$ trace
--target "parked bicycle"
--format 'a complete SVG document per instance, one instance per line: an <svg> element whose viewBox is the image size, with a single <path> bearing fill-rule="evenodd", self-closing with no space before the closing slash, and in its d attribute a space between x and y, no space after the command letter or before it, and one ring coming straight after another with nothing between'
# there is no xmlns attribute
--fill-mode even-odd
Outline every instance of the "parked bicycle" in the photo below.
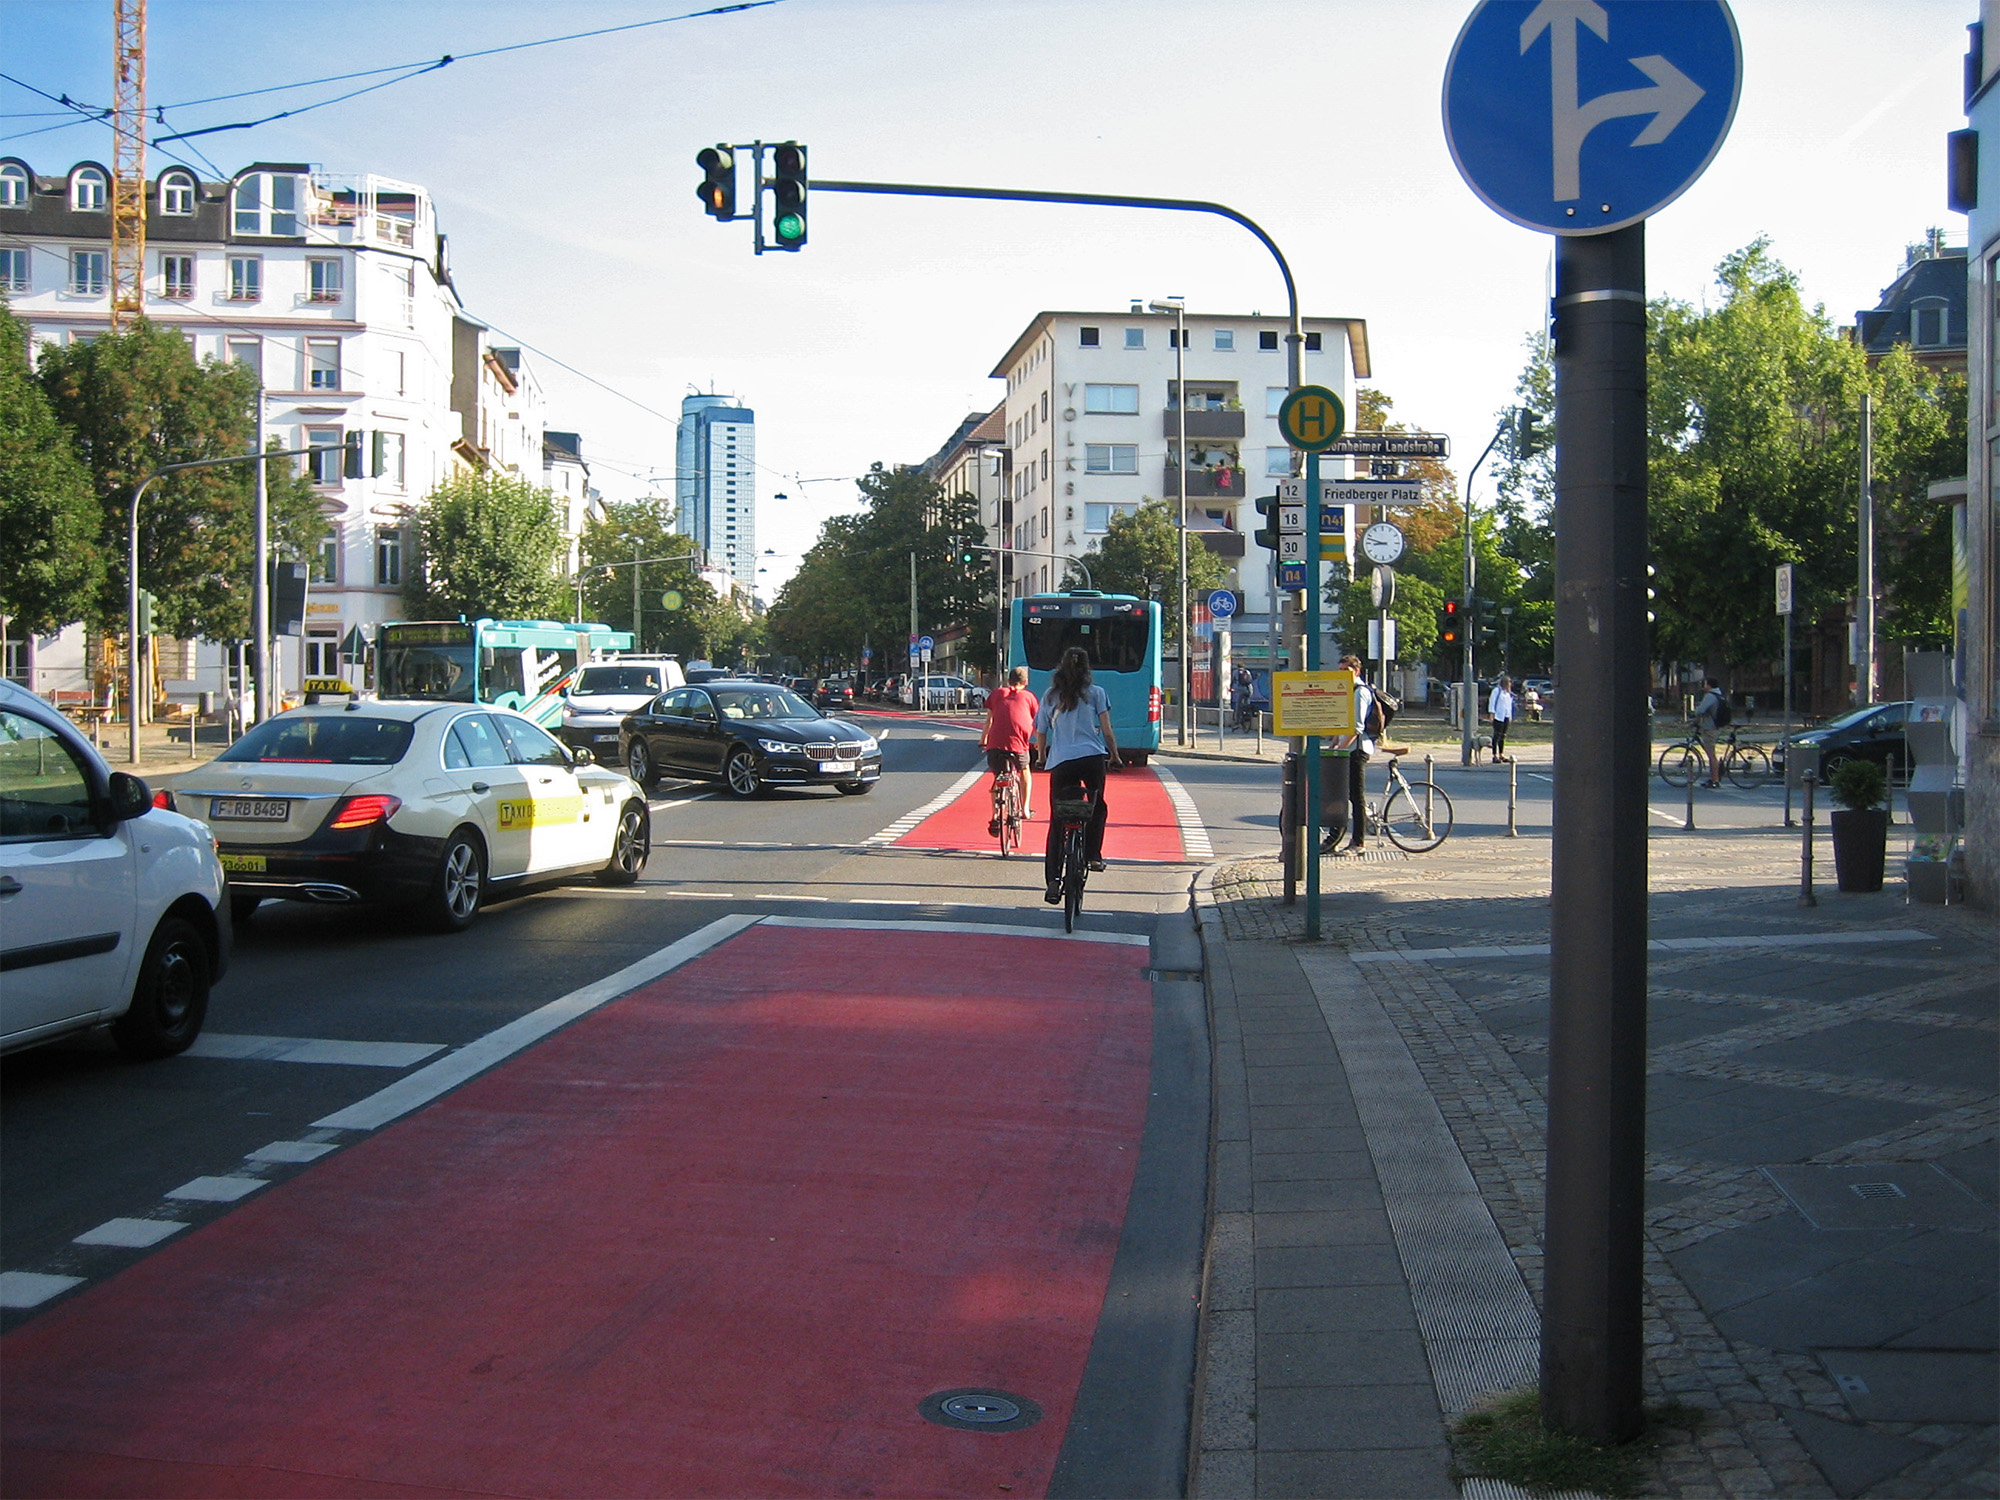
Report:
<svg viewBox="0 0 2000 1500"><path fill-rule="evenodd" d="M992 787L992 818L989 826L996 827L1001 855L1004 859L1021 846L1021 803L1020 790L1015 771L1009 770L995 776Z"/></svg>
<svg viewBox="0 0 2000 1500"><path fill-rule="evenodd" d="M1384 747L1389 763L1383 798L1366 810L1371 831L1386 835L1397 847L1409 852L1427 852L1438 847L1451 833L1455 817L1451 799L1442 788L1429 781L1410 782L1403 774L1400 758L1406 751Z"/></svg>
<svg viewBox="0 0 2000 1500"><path fill-rule="evenodd" d="M1094 809L1086 787L1082 798L1054 800L1049 813L1058 830L1063 851L1060 881L1065 930L1072 933L1081 910L1081 902L1087 875L1087 852L1088 830Z"/></svg>
<svg viewBox="0 0 2000 1500"><path fill-rule="evenodd" d="M1770 756L1762 747L1749 743L1739 743L1737 731L1732 727L1718 735L1718 760L1722 774L1737 788L1749 790L1766 785L1774 774ZM1661 750L1657 763L1658 774L1669 786L1685 788L1691 778L1706 783L1708 766L1707 756L1696 730L1691 725L1684 736Z"/></svg>

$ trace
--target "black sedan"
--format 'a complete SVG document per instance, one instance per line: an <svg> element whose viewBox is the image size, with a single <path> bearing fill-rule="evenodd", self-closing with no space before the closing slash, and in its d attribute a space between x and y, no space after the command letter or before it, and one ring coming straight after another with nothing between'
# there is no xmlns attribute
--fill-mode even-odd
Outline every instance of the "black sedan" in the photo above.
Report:
<svg viewBox="0 0 2000 1500"><path fill-rule="evenodd" d="M880 779L882 759L878 741L853 724L827 717L783 686L738 680L719 680L668 691L643 710L626 717L621 727L621 753L628 772L644 788L664 774L718 779L734 796L749 798L772 786L831 785L847 796L865 794Z"/></svg>
<svg viewBox="0 0 2000 1500"><path fill-rule="evenodd" d="M853 706L855 699L854 690L851 681L841 678L829 678L819 683L814 699L816 706L823 710L849 708Z"/></svg>
<svg viewBox="0 0 2000 1500"><path fill-rule="evenodd" d="M1893 776L1902 774L1910 766L1904 727L1912 706L1910 702L1869 705L1835 718L1819 728L1792 735L1787 745L1780 745L1774 753L1774 770L1784 771L1788 746L1798 746L1799 753L1816 758L1810 762L1822 782L1828 781L1840 764L1851 759L1874 760Z"/></svg>

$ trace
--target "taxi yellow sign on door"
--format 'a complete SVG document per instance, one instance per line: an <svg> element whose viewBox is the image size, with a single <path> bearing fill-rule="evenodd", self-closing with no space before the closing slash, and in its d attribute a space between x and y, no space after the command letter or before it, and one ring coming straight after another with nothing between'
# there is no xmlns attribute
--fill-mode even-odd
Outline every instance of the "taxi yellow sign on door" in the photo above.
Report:
<svg viewBox="0 0 2000 1500"><path fill-rule="evenodd" d="M1279 419L1281 430L1290 446L1308 452L1324 451L1340 439L1345 429L1344 407L1337 393L1323 387L1307 386L1291 392L1280 406Z"/></svg>

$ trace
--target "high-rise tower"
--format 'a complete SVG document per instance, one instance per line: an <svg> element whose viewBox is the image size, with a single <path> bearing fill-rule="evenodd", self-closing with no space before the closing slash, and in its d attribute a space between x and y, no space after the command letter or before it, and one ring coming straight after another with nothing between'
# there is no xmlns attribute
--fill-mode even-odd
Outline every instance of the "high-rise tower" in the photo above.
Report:
<svg viewBox="0 0 2000 1500"><path fill-rule="evenodd" d="M755 412L736 404L733 397L701 393L685 398L677 436L676 530L706 550L708 564L727 570L748 589L754 587L757 567L755 475Z"/></svg>

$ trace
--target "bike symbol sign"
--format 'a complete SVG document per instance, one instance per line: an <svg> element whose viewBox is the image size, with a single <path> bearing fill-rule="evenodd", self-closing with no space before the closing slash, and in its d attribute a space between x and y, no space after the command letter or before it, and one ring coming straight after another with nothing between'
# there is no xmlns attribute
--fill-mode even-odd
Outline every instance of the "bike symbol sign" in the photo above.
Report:
<svg viewBox="0 0 2000 1500"><path fill-rule="evenodd" d="M1726 0L1483 0L1464 24L1448 66L1443 102L1446 132L1455 162L1473 191L1500 215L1525 227L1564 235L1602 233L1636 223L1673 201L1695 181L1718 150L1732 123L1743 71L1740 40Z"/></svg>
<svg viewBox="0 0 2000 1500"><path fill-rule="evenodd" d="M1226 620L1232 617L1236 611L1236 601L1234 593L1227 590L1215 590L1208 596L1207 606L1212 618L1216 620Z"/></svg>

